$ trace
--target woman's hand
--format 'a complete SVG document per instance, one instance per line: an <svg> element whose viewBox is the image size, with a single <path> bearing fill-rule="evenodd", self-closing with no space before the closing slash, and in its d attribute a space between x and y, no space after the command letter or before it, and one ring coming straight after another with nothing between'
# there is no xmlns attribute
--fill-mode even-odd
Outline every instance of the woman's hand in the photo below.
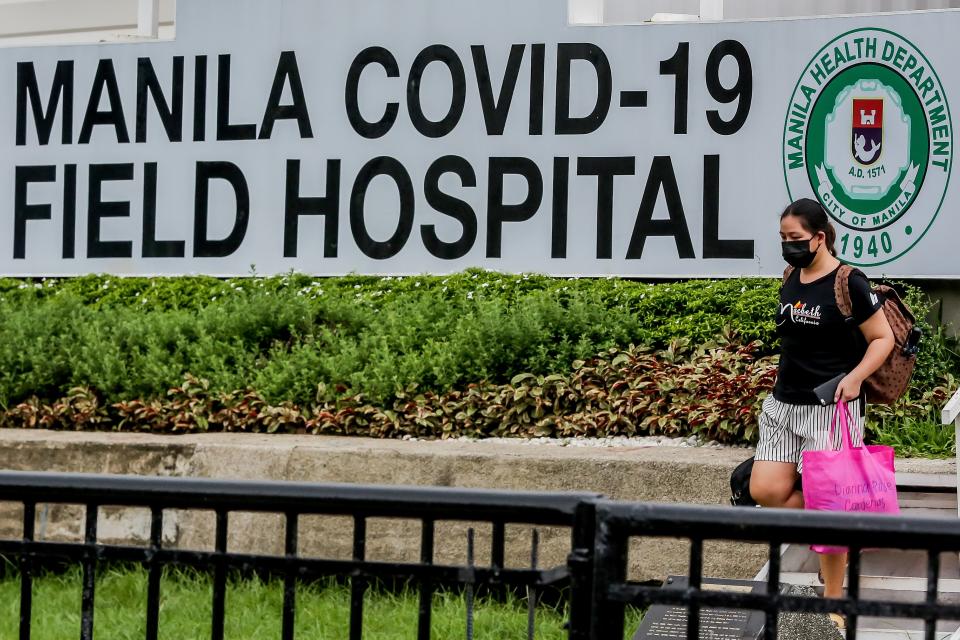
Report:
<svg viewBox="0 0 960 640"><path fill-rule="evenodd" d="M834 402L840 402L838 401L848 402L859 397L861 392L862 379L853 372L844 377L838 385L835 395Z"/></svg>

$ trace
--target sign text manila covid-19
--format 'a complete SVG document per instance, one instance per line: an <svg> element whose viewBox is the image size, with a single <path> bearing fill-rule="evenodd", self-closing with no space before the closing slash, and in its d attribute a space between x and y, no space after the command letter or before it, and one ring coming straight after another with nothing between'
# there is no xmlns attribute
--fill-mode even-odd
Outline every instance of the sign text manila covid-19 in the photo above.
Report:
<svg viewBox="0 0 960 640"><path fill-rule="evenodd" d="M873 275L960 278L958 194L954 184L951 100L960 86L960 67L955 62L960 13L954 11L776 21L601 27L569 26L565 0L391 0L322 1L196 0L179 3L176 41L57 47L0 48L0 273L13 275L247 273L386 274L443 273L474 267L564 275L683 276L777 275L782 272L777 217L789 200L818 197L834 220L839 256Z"/></svg>

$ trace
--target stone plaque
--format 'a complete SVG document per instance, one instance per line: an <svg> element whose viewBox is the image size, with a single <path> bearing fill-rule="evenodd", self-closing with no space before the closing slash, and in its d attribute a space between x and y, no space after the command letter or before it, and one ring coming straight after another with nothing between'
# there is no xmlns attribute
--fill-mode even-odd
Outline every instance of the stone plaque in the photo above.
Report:
<svg viewBox="0 0 960 640"><path fill-rule="evenodd" d="M700 631L699 640L758 640L763 633L765 617L763 611L707 608L700 609ZM633 640L686 640L688 609L684 606L653 605L649 609L640 627L635 635ZM704 578L702 582L703 590L749 592L766 590L766 583L750 581ZM687 587L688 581L686 577L669 577L663 587L669 589L682 589Z"/></svg>

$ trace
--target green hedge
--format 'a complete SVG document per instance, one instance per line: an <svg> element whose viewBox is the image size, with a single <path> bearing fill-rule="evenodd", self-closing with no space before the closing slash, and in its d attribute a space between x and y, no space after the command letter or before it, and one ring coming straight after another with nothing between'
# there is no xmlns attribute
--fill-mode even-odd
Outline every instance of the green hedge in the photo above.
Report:
<svg viewBox="0 0 960 640"><path fill-rule="evenodd" d="M701 344L727 330L747 341L771 342L773 326L769 316L776 283L758 279L652 285L616 280L570 280L471 272L454 276L393 279L355 277L315 280L299 276L229 280L202 278L153 279L92 277L34 283L15 280L0 281L0 404L8 406L33 395L54 399L74 387L96 388L109 402L162 395L189 374L209 380L213 390L225 392L253 386L270 401L312 402L321 383L329 397L362 393L381 401L412 385L435 392L481 380L504 384L520 373L547 374L569 370L572 361L631 344L664 346L677 337Z"/></svg>
<svg viewBox="0 0 960 640"><path fill-rule="evenodd" d="M222 280L200 277L146 279L92 276L62 280L0 279L0 405L7 410L30 398L49 404L69 396L73 388L89 389L103 404L160 399L190 376L205 380L212 395L252 390L268 405L294 404L303 407L342 401L387 407L412 393L443 394L476 385L508 385L518 376L572 375L574 362L633 345L663 350L678 340L695 347L715 340L753 346L760 359L777 350L772 318L779 282L756 278L652 284L612 279L566 279L470 271L447 277L352 277L317 279L299 275ZM927 335L919 359L909 411L880 413L880 428L899 438L898 425L919 421L929 428L936 408L922 392L949 385L960 360L942 329L924 325ZM908 299L922 316L926 312L921 291L905 286Z"/></svg>

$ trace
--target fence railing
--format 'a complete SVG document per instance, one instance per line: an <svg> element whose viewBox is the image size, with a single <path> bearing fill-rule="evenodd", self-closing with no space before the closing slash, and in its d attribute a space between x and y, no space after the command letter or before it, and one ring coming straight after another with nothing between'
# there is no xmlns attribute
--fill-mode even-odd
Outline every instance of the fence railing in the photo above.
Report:
<svg viewBox="0 0 960 640"><path fill-rule="evenodd" d="M699 638L700 607L765 611L765 639L777 638L777 618L782 612L843 613L849 618L848 638L855 638L857 616L910 617L925 620L926 638L933 638L937 619L960 620L960 605L939 601L940 553L960 550L960 528L955 520L657 504L633 504L608 501L595 494L527 493L439 488L387 487L5 472L0 474L0 501L23 504L22 539L0 539L0 554L19 564L20 588L20 640L30 640L34 572L52 558L82 565L81 640L92 640L98 567L112 562L141 564L147 570L146 639L158 638L161 575L165 566L186 565L213 574L211 638L223 639L227 580L230 571L254 569L282 577L284 583L280 638L293 639L298 582L333 575L350 581L349 638L362 638L364 592L375 581L399 580L419 588L418 639L431 638L431 599L436 588L462 588L469 594L480 587L528 589L528 595L548 587L563 587L568 598L570 640L623 638L626 605L669 604L688 607L687 638ZM780 546L791 542L849 546L850 555L847 597L832 600L784 595L780 589ZM860 552L865 547L927 550L927 589L924 601L896 602L865 599L860 594ZM769 551L769 574L766 592L743 593L702 589L704 541L727 540L766 544ZM685 589L665 589L627 581L627 550L632 537L670 537L690 540L689 583ZM505 527L512 524L569 528L572 532L567 563L557 567L518 569L504 565ZM492 530L489 566L435 564L435 525L438 521L487 522ZM420 562L380 562L366 559L367 520L371 518L395 518L420 522ZM298 520L305 515L350 516L353 520L351 560L305 557L298 552ZM231 512L276 513L284 518L284 554L278 555L227 552ZM215 517L215 542L213 551L184 550L163 545L165 510L213 510ZM151 522L149 543L142 547L98 542L101 507L149 508ZM83 541L74 542L39 541L34 531L38 504L71 504L85 507Z"/></svg>
<svg viewBox="0 0 960 640"><path fill-rule="evenodd" d="M700 607L762 611L766 613L765 640L777 639L778 614L788 612L819 613L839 612L847 617L847 640L856 640L858 616L924 619L926 639L935 639L937 620L960 620L960 605L941 602L938 597L942 552L960 551L960 528L956 520L945 519L743 508L736 509L682 505L627 504L603 501L596 504L598 528L595 543L593 625L590 632L593 638L623 638L624 607L628 604L641 607L653 604L688 606L687 638L700 638ZM847 596L839 599L810 598L780 593L780 546L789 543L847 546L849 550ZM863 548L878 549L885 548L927 551L927 587L923 602L871 600L860 596L860 561ZM768 544L769 568L767 587L763 593L742 593L702 589L703 545L707 540L727 540ZM626 555L630 537L680 537L690 541L689 586L685 589L664 589L632 584L626 580Z"/></svg>
<svg viewBox="0 0 960 640"><path fill-rule="evenodd" d="M410 580L419 587L418 639L430 639L432 593L436 587L509 587L535 589L570 584L570 570L565 566L547 569L517 569L504 567L505 527L510 524L574 527L581 506L598 498L596 494L559 494L407 487L375 487L274 482L244 482L186 479L0 472L0 500L23 503L23 534L21 540L0 540L0 555L18 559L21 583L20 640L31 638L32 580L34 567L53 557L82 565L81 640L93 639L95 591L98 562L140 563L148 572L148 590L146 602L146 639L158 638L161 575L164 566L187 566L212 572L212 639L223 639L227 578L229 571L255 569L284 577L281 639L293 640L297 581L327 576L349 577L351 585L349 639L362 638L364 593L372 580ZM438 521L488 522L492 528L490 567L434 565L434 524ZM283 557L227 552L230 514L235 511L280 513L286 522ZM298 519L306 515L350 516L353 520L352 560L333 560L298 556ZM366 559L367 522L371 518L398 518L421 521L420 561L416 563L370 561ZM216 516L214 551L195 551L163 547L164 510L212 510ZM100 543L97 536L100 507L145 507L151 511L150 542L144 547ZM85 506L84 540L76 543L35 540L36 505L53 503ZM584 573L577 583L588 583L590 565L572 564ZM583 523L576 529L593 531Z"/></svg>

